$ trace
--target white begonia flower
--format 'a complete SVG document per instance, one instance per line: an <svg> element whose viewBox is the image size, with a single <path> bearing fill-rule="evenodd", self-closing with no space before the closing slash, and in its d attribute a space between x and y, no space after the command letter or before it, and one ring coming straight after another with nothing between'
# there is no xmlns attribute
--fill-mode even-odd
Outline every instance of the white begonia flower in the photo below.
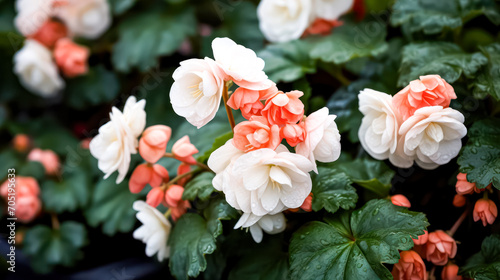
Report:
<svg viewBox="0 0 500 280"><path fill-rule="evenodd" d="M137 154L138 138L145 128L146 118L146 114L144 110L145 104L145 100L141 100L137 102L135 96L130 96L127 100L124 108L123 113L114 106L110 115L110 121L99 128L99 134L92 139L89 145L90 152L94 157L98 159L98 168L105 173L104 179L109 177L114 171L118 171L118 176L116 180L117 184L121 182L127 174L130 164L131 154Z"/></svg>
<svg viewBox="0 0 500 280"><path fill-rule="evenodd" d="M458 155L462 145L461 139L467 134L467 130L463 123L465 118L460 112L451 108L444 108L441 106L431 106L418 109L415 113L402 124L398 133L404 137L404 153L409 156L415 156L415 160L418 165L425 169L434 169L441 165L445 164Z"/></svg>
<svg viewBox="0 0 500 280"><path fill-rule="evenodd" d="M257 9L257 13L259 20L259 25L262 32L269 41L274 42L286 42L300 38L300 37L309 26L314 19L314 1L308 0L261 0Z"/></svg>
<svg viewBox="0 0 500 280"><path fill-rule="evenodd" d="M14 20L16 27L20 32L23 36L27 37L37 32L44 24L54 13L54 9L53 7L55 0L16 0L16 6L17 14Z"/></svg>
<svg viewBox="0 0 500 280"><path fill-rule="evenodd" d="M56 8L56 15L67 25L70 35L82 37L89 39L96 39L106 31L111 24L111 19L110 8L107 0L68 0Z"/></svg>
<svg viewBox="0 0 500 280"><path fill-rule="evenodd" d="M348 12L352 7L354 3L354 0L314 0L314 12L317 17L329 20L336 20L342 15Z"/></svg>
<svg viewBox="0 0 500 280"><path fill-rule="evenodd" d="M267 76L263 70L265 65L265 61L258 57L254 51L241 45L236 44L235 42L228 38L215 38L212 42L212 46L215 62L219 65L223 72L224 76L224 80L231 80L239 86L252 90L264 90L269 88L275 84L267 78Z"/></svg>
<svg viewBox="0 0 500 280"><path fill-rule="evenodd" d="M325 107L309 115L305 120L306 139L301 143L298 144L296 148L296 152L308 158L314 165L314 170L317 174L316 160L327 163L335 161L339 158L341 151L340 137L341 137L335 122L336 116L334 115L329 115L329 110Z"/></svg>
<svg viewBox="0 0 500 280"><path fill-rule="evenodd" d="M157 257L159 261L169 258L170 253L170 249L167 244L171 229L171 225L164 215L155 208L142 201L135 201L133 205L133 209L139 212L136 215L137 219L143 223L143 225L136 229L133 233L134 238L141 241L146 244L146 255L150 257L157 253Z"/></svg>
<svg viewBox="0 0 500 280"><path fill-rule="evenodd" d="M369 89L363 89L358 96L359 100L359 109L364 116L358 132L358 136L361 144L365 151L374 158L380 160L384 160L388 158L395 166L406 168L410 167L413 163L413 158L405 155L401 147L398 142L402 143L405 140L398 136L399 128L402 122L402 118L392 104L392 96L385 93Z"/></svg>
<svg viewBox="0 0 500 280"><path fill-rule="evenodd" d="M63 80L58 73L57 67L54 62L50 50L36 41L31 39L27 39L23 47L14 56L14 71L19 77L22 85L29 90L43 97L49 97L54 95L65 86L64 80Z"/></svg>
<svg viewBox="0 0 500 280"><path fill-rule="evenodd" d="M191 59L181 62L179 67L174 71L173 76L174 82L170 91L170 101L175 112L179 115L186 118L187 121L198 128L203 126L213 119L220 106L224 85L223 74L216 62L209 58L203 59Z"/></svg>
<svg viewBox="0 0 500 280"><path fill-rule="evenodd" d="M222 146L218 148L218 149L211 153L207 163L211 170L215 172L216 174L212 182L215 189L219 191L223 191L223 181L226 176L223 175L227 174L226 169L230 169L235 160L239 157L245 153L235 147L233 143L233 139L230 139Z"/></svg>
<svg viewBox="0 0 500 280"><path fill-rule="evenodd" d="M236 157L230 162L229 166L224 169L220 180L214 179L214 185L225 193L227 202L233 207L246 213L252 213L256 215L261 216L268 214L276 214L287 208L295 208L299 207L311 192L312 184L309 173L314 167L312 163L305 157L301 155L290 153L285 146L279 145L275 151L271 149L258 149ZM215 168L216 172L220 170L222 166L214 166L214 160L208 162Z"/></svg>
<svg viewBox="0 0 500 280"><path fill-rule="evenodd" d="M257 216L251 213L243 213L239 220L234 227L234 229L240 228L249 228L252 237L256 243L260 243L263 238L263 231L269 234L275 234L280 233L284 231L286 227L286 220L284 214L280 212L280 213L272 215Z"/></svg>

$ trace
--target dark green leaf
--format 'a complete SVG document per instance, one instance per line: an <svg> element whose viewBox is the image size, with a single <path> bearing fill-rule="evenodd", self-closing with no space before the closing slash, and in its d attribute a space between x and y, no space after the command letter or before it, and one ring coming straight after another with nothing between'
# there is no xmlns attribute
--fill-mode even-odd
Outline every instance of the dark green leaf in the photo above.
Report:
<svg viewBox="0 0 500 280"><path fill-rule="evenodd" d="M379 161L365 158L363 159L357 159L353 161L338 162L335 166L341 171L345 172L353 182L375 193L382 198L387 197L391 187L391 181L396 172L391 169L382 161Z"/></svg>
<svg viewBox="0 0 500 280"><path fill-rule="evenodd" d="M87 235L85 227L79 223L71 221L62 222L59 229L52 229L43 225L37 225L26 231L23 243L23 251L31 260L32 265L35 270L41 273L46 273L52 270L54 266L58 265L67 266L73 266L75 262L83 257L83 253L80 249L87 243Z"/></svg>
<svg viewBox="0 0 500 280"><path fill-rule="evenodd" d="M159 9L130 17L123 21L119 26L119 40L114 46L112 59L114 67L120 71L127 72L133 67L137 67L140 71L145 71L156 65L158 57L171 54L178 48L187 36L192 35L196 32L196 20L194 16L194 9L185 7L181 10L170 7L169 12L165 13Z"/></svg>
<svg viewBox="0 0 500 280"><path fill-rule="evenodd" d="M326 223L315 221L304 226L294 233L290 245L290 262L292 279L345 279L349 280L366 279L393 279L390 272L382 263L396 264L399 259L399 250L410 250L414 245L411 238L415 238L419 235L423 234L428 224L424 214L409 211L405 208L393 205L390 201L382 199L380 200L372 200L360 209L352 212L347 212L326 220Z"/></svg>
<svg viewBox="0 0 500 280"><path fill-rule="evenodd" d="M467 180L470 182L475 182L478 188L486 188L491 182L496 189L500 189L500 119L491 118L475 122L469 130L468 133L469 138L467 144L463 149L460 156L457 161L460 166L460 171L467 174Z"/></svg>
<svg viewBox="0 0 500 280"><path fill-rule="evenodd" d="M212 181L215 175L211 172L204 172L188 182L185 187L182 197L183 200L195 200L197 197L202 200L206 200L211 197L209 196L216 190L213 188Z"/></svg>
<svg viewBox="0 0 500 280"><path fill-rule="evenodd" d="M135 216L136 212L132 209L133 202L139 199L139 194L134 194L129 191L128 183L127 179L119 184L115 184L116 175L114 175L105 180L101 180L95 187L89 208L85 213L89 225L95 227L101 223L103 226L103 232L108 235L113 235L117 232L129 232L132 228L136 220Z"/></svg>
<svg viewBox="0 0 500 280"><path fill-rule="evenodd" d="M42 185L42 196L43 204L46 209L60 213L67 211L73 212L77 209L86 205L89 197L89 186L90 184L88 176L84 170L78 168L70 171L66 171L70 168L66 168L59 181L47 180Z"/></svg>
<svg viewBox="0 0 500 280"><path fill-rule="evenodd" d="M38 180L42 180L45 176L45 169L41 163L37 161L28 161L17 170L16 171L17 175L31 177L33 177Z"/></svg>
<svg viewBox="0 0 500 280"><path fill-rule="evenodd" d="M303 77L307 74L316 72L315 61L309 57L310 48L310 44L301 40L297 40L286 43L268 45L265 49L258 53L258 56L265 60L266 64L264 70L271 80L277 83L281 81L286 82L291 82Z"/></svg>
<svg viewBox="0 0 500 280"><path fill-rule="evenodd" d="M170 255L169 266L172 274L178 279L188 279L188 277L195 277L207 268L206 254L212 254L216 248L216 239L222 232L222 225L221 220L235 219L238 214L236 210L227 204L223 198L220 198L212 201L208 207L204 210L204 217L193 213L187 213L180 218L173 229L169 239L170 251Z"/></svg>
<svg viewBox="0 0 500 280"><path fill-rule="evenodd" d="M87 107L109 102L116 98L119 92L119 87L120 87L118 79L114 73L105 69L102 65L100 65L90 69L86 75L69 80L68 83L65 96L68 98L67 101L70 106L77 109L82 109Z"/></svg>
<svg viewBox="0 0 500 280"><path fill-rule="evenodd" d="M312 179L313 183L312 192L313 193L312 208L314 211L318 211L323 208L332 213L336 212L340 208L347 209L354 208L358 197L355 188L351 186L351 181L346 174L334 168L320 167L318 168L319 174L313 174Z"/></svg>
<svg viewBox="0 0 500 280"><path fill-rule="evenodd" d="M227 133L220 136L216 138L213 144L211 149L207 150L203 155L198 158L198 161L201 162L206 162L212 153L220 147L224 145L227 141L233 138L233 132L231 131Z"/></svg>
<svg viewBox="0 0 500 280"><path fill-rule="evenodd" d="M493 0L463 0L459 1L453 0L442 0L438 1L430 0L398 0L393 6L393 13L391 17L391 23L395 26L403 25L403 28L412 33L418 31L422 31L426 34L433 34L440 33L443 29L448 28L454 29L461 26L467 21L482 14L488 16L494 23L498 24L498 18L499 14L497 6Z"/></svg>
<svg viewBox="0 0 500 280"><path fill-rule="evenodd" d="M455 82L463 74L467 77L473 77L480 68L488 63L487 58L479 52L471 54L466 53L453 43L441 42L427 42L425 43L416 43L407 45L403 50L402 61L400 69L400 76L398 80L398 85L402 87L406 86L411 81L417 79L422 75L431 74L438 74L449 83Z"/></svg>
<svg viewBox="0 0 500 280"><path fill-rule="evenodd" d="M383 52L387 49L387 43L385 42L386 32L386 28L383 23L375 21L366 21L356 24L351 22L347 22L340 27L336 28L332 34L318 39L312 37L310 56L314 59L320 59L325 62L332 62L336 64L341 64L358 57L371 56L375 56Z"/></svg>
<svg viewBox="0 0 500 280"><path fill-rule="evenodd" d="M114 14L119 15L123 13L129 9L135 4L136 0L110 0L110 3Z"/></svg>
<svg viewBox="0 0 500 280"><path fill-rule="evenodd" d="M483 54L487 57L488 61L487 65L479 74L475 80L473 86L473 93L476 98L484 99L489 94L497 100L500 100L500 44L496 43L484 47L480 47Z"/></svg>
<svg viewBox="0 0 500 280"><path fill-rule="evenodd" d="M460 270L460 274L472 279L481 280L500 279L500 236L495 234L484 239L481 247L481 251L477 253L468 259L466 265L462 266Z"/></svg>

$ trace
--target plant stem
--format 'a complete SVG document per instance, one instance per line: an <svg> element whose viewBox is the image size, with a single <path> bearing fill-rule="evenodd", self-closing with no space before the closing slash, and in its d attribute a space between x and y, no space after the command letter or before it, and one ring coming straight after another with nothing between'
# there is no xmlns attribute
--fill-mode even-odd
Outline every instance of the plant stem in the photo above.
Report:
<svg viewBox="0 0 500 280"><path fill-rule="evenodd" d="M60 223L58 219L56 214L55 213L51 213L51 217L52 225L53 229L59 230L60 226Z"/></svg>
<svg viewBox="0 0 500 280"><path fill-rule="evenodd" d="M198 161L197 160L195 165L207 171L213 172L208 166L201 162ZM175 155L172 153L170 153L166 152L164 156L164 157L175 158Z"/></svg>
<svg viewBox="0 0 500 280"><path fill-rule="evenodd" d="M232 111L232 109L227 105L228 99L229 101L228 87L228 83L224 83L224 86L222 95L223 99L227 114L228 119L232 130L234 131L235 123L234 117Z"/></svg>
<svg viewBox="0 0 500 280"><path fill-rule="evenodd" d="M168 209L167 210L164 214L165 218L168 219L171 213L171 209L170 208Z"/></svg>
<svg viewBox="0 0 500 280"><path fill-rule="evenodd" d="M448 232L451 238L453 236L459 227L465 219L470 211L471 208L469 204L466 209L458 219L452 227Z"/></svg>
<svg viewBox="0 0 500 280"><path fill-rule="evenodd" d="M182 174L177 176L171 180L167 183L162 186L163 190L167 189L170 186L174 184L178 181L200 171L201 170L197 169Z"/></svg>

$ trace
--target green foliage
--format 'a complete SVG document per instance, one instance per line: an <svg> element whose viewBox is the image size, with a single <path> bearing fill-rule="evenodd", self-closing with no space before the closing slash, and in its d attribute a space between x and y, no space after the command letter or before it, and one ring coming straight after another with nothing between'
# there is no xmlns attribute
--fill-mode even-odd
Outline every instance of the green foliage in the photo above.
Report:
<svg viewBox="0 0 500 280"><path fill-rule="evenodd" d="M494 0L463 0L459 1L453 0L442 0L438 1L430 0L398 0L393 6L393 13L391 17L391 25L398 26L402 25L403 29L411 33L421 31L427 34L434 34L439 33L446 29L454 29L460 27L469 20L480 15L486 15L490 20L496 24L500 24L500 14L497 5Z"/></svg>
<svg viewBox="0 0 500 280"><path fill-rule="evenodd" d="M398 86L403 87L407 85L410 81L417 79L422 75L431 74L438 74L449 83L452 83L459 79L462 74L469 78L473 77L480 68L488 63L488 59L482 54L478 52L471 54L466 53L458 46L452 43L442 42L427 42L423 43L415 43L405 46L403 50L402 59L400 70L400 76L398 82Z"/></svg>
<svg viewBox="0 0 500 280"><path fill-rule="evenodd" d="M119 184L115 184L116 175L113 175L105 180L103 179L96 184L90 204L85 214L88 224L94 227L101 225L104 233L108 235L113 235L118 232L129 232L132 228L136 220L135 216L136 212L132 207L134 201L139 199L139 194L134 194L129 191L127 179Z"/></svg>
<svg viewBox="0 0 500 280"><path fill-rule="evenodd" d="M482 47L479 47L482 53L486 56L488 60L488 64L479 73L473 84L473 91L474 97L481 99L485 98L487 95L491 95L493 97L497 100L500 100L500 43L495 43L490 45Z"/></svg>
<svg viewBox="0 0 500 280"><path fill-rule="evenodd" d="M206 254L212 254L216 248L216 238L222 234L222 224L221 220L235 219L238 214L236 210L227 204L223 198L213 200L207 208L203 212L203 217L194 213L188 213L182 216L177 222L171 233L169 240L170 250L170 255L169 264L171 273L178 279L188 279L188 277L195 277L207 268Z"/></svg>
<svg viewBox="0 0 500 280"><path fill-rule="evenodd" d="M227 133L220 136L216 138L211 148L204 153L203 155L198 158L198 161L203 162L204 162L208 161L209 157L210 157L211 153L218 149L218 148L222 146L229 140L233 138L233 132L231 131Z"/></svg>
<svg viewBox="0 0 500 280"><path fill-rule="evenodd" d="M79 223L71 221L62 222L59 229L52 229L44 225L37 225L26 231L23 243L23 252L30 258L33 268L40 273L49 273L56 265L67 266L73 266L75 262L83 257L81 249L87 242L87 235L85 227Z"/></svg>
<svg viewBox="0 0 500 280"><path fill-rule="evenodd" d="M379 161L366 158L361 159L356 159L352 161L339 162L336 166L337 166L339 170L345 172L353 182L373 192L382 198L388 196L391 186L391 181L396 172L389 168L383 161Z"/></svg>
<svg viewBox="0 0 500 280"><path fill-rule="evenodd" d="M119 92L120 85L117 77L114 72L109 71L101 65L89 69L86 75L69 80L65 92L65 96L69 105L74 108L78 109L82 109L100 104L109 102L116 98Z"/></svg>
<svg viewBox="0 0 500 280"><path fill-rule="evenodd" d="M33 177L38 180L42 180L45 176L45 169L41 163L36 161L28 161L17 170L16 171L17 175L24 176L28 176ZM12 165L12 167L16 166L17 165ZM6 170L8 169L3 169Z"/></svg>
<svg viewBox="0 0 500 280"><path fill-rule="evenodd" d="M317 212L323 208L329 212L332 213L336 212L339 208L347 209L354 208L358 197L355 188L351 186L351 181L347 175L337 169L334 168L318 167L319 174L314 174L312 178L313 182L312 194L313 192L312 209Z"/></svg>
<svg viewBox="0 0 500 280"><path fill-rule="evenodd" d="M500 279L500 235L493 235L484 239L481 247L481 251L477 253L468 259L466 264L462 266L459 273L469 278L479 280Z"/></svg>
<svg viewBox="0 0 500 280"><path fill-rule="evenodd" d="M382 263L395 264L399 259L399 250L407 250L412 248L414 244L411 238L415 238L422 233L428 224L424 214L410 211L402 207L394 206L389 200L372 200L360 209L352 212L346 212L326 219L326 223L314 221L304 226L294 233L291 240L290 251L291 279L393 279L391 273Z"/></svg>
<svg viewBox="0 0 500 280"><path fill-rule="evenodd" d="M41 187L42 189L42 198L44 207L48 210L60 213L67 211L72 212L80 207L84 207L88 203L90 187L89 177L85 171L79 168L71 169L66 167L61 177L57 180L48 180L44 182Z"/></svg>
<svg viewBox="0 0 500 280"><path fill-rule="evenodd" d="M308 74L316 72L315 61L310 58L309 54L311 47L309 43L300 40L297 40L286 43L274 44L269 45L263 50L258 53L258 56L265 60L265 66L264 71L272 81L277 82L283 81L288 82L294 81Z"/></svg>
<svg viewBox="0 0 500 280"><path fill-rule="evenodd" d="M351 22L347 22L340 27L336 28L332 34L318 39L311 39L312 48L311 46L310 57L313 59L319 59L325 62L332 62L336 64L341 64L358 57L375 56L383 52L387 49L387 44L385 40L386 34L386 28L384 23L380 22L367 20L357 24Z"/></svg>
<svg viewBox="0 0 500 280"><path fill-rule="evenodd" d="M171 54L176 51L186 37L192 35L196 32L196 20L194 16L194 9L188 8L171 7L168 12L164 12L160 9L128 17L119 26L119 40L114 46L112 57L113 64L118 71L127 72L136 67L141 71L145 71L157 65L159 56Z"/></svg>
<svg viewBox="0 0 500 280"><path fill-rule="evenodd" d="M118 15L122 14L128 10L135 4L136 0L110 0L110 3L114 14Z"/></svg>
<svg viewBox="0 0 500 280"><path fill-rule="evenodd" d="M464 147L458 160L460 167L460 171L467 174L467 180L470 182L475 182L478 188L486 188L491 182L495 188L500 189L500 134L499 119L491 118L475 122L468 132L469 139L466 146Z"/></svg>
<svg viewBox="0 0 500 280"><path fill-rule="evenodd" d="M213 187L212 182L214 175L212 172L204 172L188 182L184 188L184 191L182 195L182 200L195 200L197 197L202 200L207 200L215 190Z"/></svg>

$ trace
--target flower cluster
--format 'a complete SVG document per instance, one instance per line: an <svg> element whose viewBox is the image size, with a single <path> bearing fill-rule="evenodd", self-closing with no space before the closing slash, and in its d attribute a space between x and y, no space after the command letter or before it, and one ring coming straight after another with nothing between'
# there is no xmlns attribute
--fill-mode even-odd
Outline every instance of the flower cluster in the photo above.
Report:
<svg viewBox="0 0 500 280"><path fill-rule="evenodd" d="M379 160L389 159L396 167L407 168L412 166L414 161L421 167L425 169L434 169L441 165L445 164L458 155L462 145L461 140L466 134L467 130L463 123L465 118L459 111L449 108L450 100L456 98L453 88L438 75L428 75L412 82L393 97L387 94L370 89L365 89L359 93L359 109L364 115L358 134L363 148L373 157Z"/></svg>
<svg viewBox="0 0 500 280"><path fill-rule="evenodd" d="M111 25L111 20L108 2L104 0L69 0L65 1L47 0L42 1L32 0L17 0L16 7L18 13L15 19L15 24L20 33L27 38L23 46L14 57L14 72L18 75L23 86L33 92L45 97L53 96L66 85L59 74L60 70L66 77L70 78L85 74L88 70L87 62L89 55L89 48L73 43L73 38L78 37L94 39L101 35Z"/></svg>
<svg viewBox="0 0 500 280"><path fill-rule="evenodd" d="M273 0L262 0L259 4L257 11L261 31L270 42L285 42L300 38L303 34L328 34L332 28L342 24L338 20L340 16L352 9L355 0L293 0L289 1Z"/></svg>
<svg viewBox="0 0 500 280"><path fill-rule="evenodd" d="M284 230L285 220L282 211L302 206L310 194L312 186L309 171L316 170L316 160L323 162L333 162L340 156L340 135L337 128L334 115L329 115L328 108L323 108L307 116L304 115L304 105L299 98L304 94L299 91L281 92L263 71L264 63L253 51L235 43L227 38L215 38L212 44L215 59L192 59L182 62L173 75L175 81L170 92L171 102L176 113L184 117L192 124L199 128L209 122L218 110L221 99L225 100L227 106L235 110L239 110L247 120L234 126L234 137L212 153L207 164L216 174L213 182L214 188L225 193L227 202L233 207L244 212L236 227L251 228L252 235L258 243L262 238L262 230L268 233L276 233ZM233 83L239 86L229 98L228 88ZM291 153L286 146L282 144L283 140L296 149L296 153ZM244 176L249 173L253 176Z"/></svg>

